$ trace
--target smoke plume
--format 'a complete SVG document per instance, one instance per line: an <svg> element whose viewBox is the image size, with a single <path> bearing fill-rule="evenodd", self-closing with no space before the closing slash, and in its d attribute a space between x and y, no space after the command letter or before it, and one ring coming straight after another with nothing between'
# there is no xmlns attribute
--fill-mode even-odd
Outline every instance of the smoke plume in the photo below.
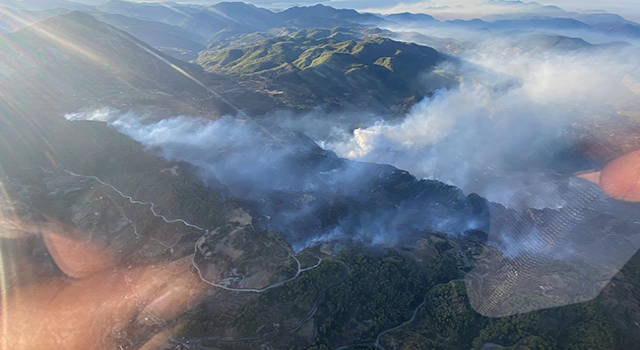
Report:
<svg viewBox="0 0 640 350"><path fill-rule="evenodd" d="M350 159L394 165L422 178L436 179L460 187L467 193L477 193L490 200L515 208L560 208L564 203L555 184L559 178L568 178L575 172L592 168L593 164L582 156L575 136L579 131L575 127L589 125L599 118L615 117L625 110L635 110L638 106L638 74L640 64L634 48L609 50L520 52L525 46L522 35L506 39L486 39L478 44L482 49L475 48L465 53L466 63L442 67L464 77L464 82L453 90L441 90L417 104L404 120L397 122L377 118L367 126L351 130L345 125L342 135L334 132L327 139L312 130L305 130L324 147L333 150L339 155Z"/></svg>
<svg viewBox="0 0 640 350"><path fill-rule="evenodd" d="M469 230L485 229L488 221L486 203L477 197L466 197L460 190L437 181L418 180L408 173L389 166L345 160L323 149L303 134L278 128L267 128L252 122L229 117L213 121L184 116L155 121L152 116L140 116L130 112L121 112L111 108L68 115L67 120L88 120L105 122L124 134L143 144L150 151L172 161L180 161L190 164L208 186L217 190L228 198L242 201L261 227L280 229L297 251L321 241L348 240L383 247L389 247L404 243L426 232L437 231L459 236Z"/></svg>

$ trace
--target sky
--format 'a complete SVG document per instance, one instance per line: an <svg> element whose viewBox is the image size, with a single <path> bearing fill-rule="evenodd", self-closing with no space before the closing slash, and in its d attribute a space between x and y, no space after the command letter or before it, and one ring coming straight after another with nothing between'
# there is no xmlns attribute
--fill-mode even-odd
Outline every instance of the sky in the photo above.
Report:
<svg viewBox="0 0 640 350"><path fill-rule="evenodd" d="M469 19L482 17L487 15L512 13L520 8L531 8L535 3L523 1L495 0L326 0L322 1L314 0L244 0L257 5L274 9L282 9L297 5L303 6L321 3L327 5L340 8L352 8L362 11L381 13L408 12L421 12L430 14L444 19L459 18ZM590 12L604 11L619 14L630 20L640 21L640 0L538 0L537 4L558 6L567 11ZM175 2L185 2L207 4L212 4L218 1L204 0L179 0ZM150 0L138 0L142 1L152 1Z"/></svg>

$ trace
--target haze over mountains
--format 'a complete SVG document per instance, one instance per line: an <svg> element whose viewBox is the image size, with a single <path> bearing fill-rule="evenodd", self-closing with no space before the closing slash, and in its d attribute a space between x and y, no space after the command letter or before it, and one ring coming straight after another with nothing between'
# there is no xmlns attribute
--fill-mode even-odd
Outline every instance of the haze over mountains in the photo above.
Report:
<svg viewBox="0 0 640 350"><path fill-rule="evenodd" d="M537 35L522 39L515 45L529 50L546 50L551 47L579 50L602 44L622 47L640 38L640 26L617 15L589 14L555 18L546 15L526 16L518 19L498 19L490 22L484 20L462 21L439 21L428 15L404 13L385 16L362 14L352 10L339 10L327 6L296 7L278 13L243 3L219 3L208 8L200 5L157 4L157 3L130 3L125 1L115 0L89 8L88 5L76 6L47 6L37 2L6 2L5 15L0 18L0 29L8 33L47 18L66 13L74 9L82 9L98 20L117 27L166 54L183 60L193 60L201 66L226 75L234 70L222 69L209 58L240 54L238 50L255 50L257 47L272 47L269 39L290 35L343 43L382 35L399 40L413 35L412 40L418 40L414 33L409 33L413 27L428 35L419 39L444 53L455 54L466 44L470 32L487 34L518 35L518 32L536 33ZM456 79L453 74L432 77L437 83L426 83L426 87L420 87L406 78L412 75L413 64L409 65L405 72L396 77L397 72L389 66L386 73L369 71L369 68L355 70L349 68L358 62L357 57L343 64L343 71L349 71L355 79L362 79L364 85L375 80L382 87L374 89L387 99L379 106L389 110L407 111L413 102L428 94L429 89L439 84L449 85ZM306 92L301 91L301 95L284 101L276 94L284 88L282 80L289 79L298 73L288 72L282 63L295 61L293 56L290 61L269 54L259 64L272 68L266 89L275 93L255 95L258 86L264 84L266 70L260 78L240 79L245 92L258 101L258 106L250 106L263 113L274 106L313 107L314 102L308 99L320 99L331 105L345 102L345 98L328 95L325 92L314 91L311 85ZM453 31L461 35L461 41L438 38L438 31ZM369 28L378 27L392 28L402 27L403 37L393 32L382 33ZM311 27L331 29L331 32L320 31L296 34L297 30ZM313 46L305 43L287 44L295 50L309 50ZM261 52L243 52L242 61L248 58L254 62ZM342 96L350 94L349 89L332 91ZM393 55L386 54L377 56L380 59L392 59ZM227 61L226 65L247 66L238 62ZM372 101L350 101L362 105ZM400 91L405 91L395 98L387 98L396 95ZM383 86L394 86L393 92ZM585 36L586 42L575 35ZM367 77L355 78L359 73Z"/></svg>
<svg viewBox="0 0 640 350"><path fill-rule="evenodd" d="M72 236L111 250L124 262L138 264L171 261L194 253L193 265L214 290L201 309L185 315L173 331L205 347L325 349L361 344L410 347L421 342L435 348L484 349L495 342L553 349L585 348L626 349L639 339L633 322L640 322L635 269L618 279L625 292L605 286L639 249L637 206L608 198L595 186L574 174L597 169L620 154L639 148L640 25L617 15L567 12L559 8L523 4L519 12L484 14L482 19L438 19L429 13L374 14L320 5L298 6L276 11L240 2L222 2L210 6L167 3L35 1L0 1L0 166L10 214L35 226L53 219L79 229ZM139 330L144 336L127 346L140 349L157 328ZM500 321L523 326L517 336L502 332ZM459 309L438 318L438 299ZM437 330L429 329L430 320L450 318ZM29 244L38 246L38 232L27 232ZM588 305L605 289L595 312ZM464 277L468 283L458 291L454 281ZM538 310L567 306L556 313ZM585 325L583 311L594 321ZM173 337L163 347L177 346ZM45 262L47 254L34 249ZM374 296L361 298L364 289ZM566 326L568 336L557 335Z"/></svg>

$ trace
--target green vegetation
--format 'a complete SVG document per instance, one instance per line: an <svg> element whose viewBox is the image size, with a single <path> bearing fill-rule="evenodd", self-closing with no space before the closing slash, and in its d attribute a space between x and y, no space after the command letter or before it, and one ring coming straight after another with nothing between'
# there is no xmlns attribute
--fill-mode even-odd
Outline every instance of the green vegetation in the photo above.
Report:
<svg viewBox="0 0 640 350"><path fill-rule="evenodd" d="M431 69L441 58L435 49L414 44L398 42L383 38L372 38L361 41L337 28L331 31L327 30L317 30L301 31L285 36L280 36L263 40L243 47L234 47L223 49L212 48L201 52L196 62L207 70L238 75L256 74L279 67L285 64L290 65L301 71L326 64L336 56L343 57L347 69L353 64L382 66L390 71L399 71L415 73ZM340 60L334 59L333 64ZM410 78L409 75L401 78Z"/></svg>
<svg viewBox="0 0 640 350"><path fill-rule="evenodd" d="M262 39L254 34L247 35L247 43L242 44L243 35L236 36L223 43L218 43L201 52L195 62L210 72L235 78L255 87L256 91L277 92L274 98L289 107L324 104L344 107L349 105L378 106L388 109L403 110L410 105L407 100L418 100L436 89L457 84L460 80L451 74L440 71L434 72L434 68L442 59L441 55L432 48L368 35L349 28L330 29L286 30L274 37Z"/></svg>
<svg viewBox="0 0 640 350"><path fill-rule="evenodd" d="M398 255L392 255L379 259L364 253L356 253L344 255L345 262L351 267L351 273L345 282L329 291L324 299L316 317L318 324L318 336L314 345L320 350L324 346L335 346L343 345L344 339L356 335L362 339L368 339L375 338L376 334L387 328L403 321L421 301L425 284L434 283Z"/></svg>
<svg viewBox="0 0 640 350"><path fill-rule="evenodd" d="M500 318L486 318L476 313L469 304L466 292L466 286L462 283L439 284L429 292L426 303L413 324L385 336L383 340L384 344L399 344L395 347L389 345L386 349L417 348L442 349L481 349L485 344L490 343L522 350L527 349L547 350L556 349L570 350L585 349L620 349L619 339L612 320L606 312L599 300L573 305Z"/></svg>
<svg viewBox="0 0 640 350"><path fill-rule="evenodd" d="M258 295L248 303L237 309L221 314L216 313L215 318L206 304L197 309L187 324L185 336L190 337L212 336L221 330L235 329L237 334L236 338L259 338L289 330L276 328L283 319L291 319L301 323L313 315L312 311L319 300L329 289L345 280L347 272L344 265L336 261L329 260L322 263L316 268L303 273L296 279L278 288L271 289ZM290 267L281 268L276 275L291 277ZM223 298L233 298L229 294ZM288 328L293 328L297 326L291 324Z"/></svg>
<svg viewBox="0 0 640 350"><path fill-rule="evenodd" d="M349 266L350 274L345 276L345 267L335 260L326 261L317 268L303 273L300 278L280 288L273 289L258 296L225 321L243 337L257 337L257 340L231 343L206 343L223 348L238 349L253 349L257 343L267 342L278 348L291 349L328 350L348 345L355 349L374 349L373 344L380 333L379 343L386 349L431 349L440 350L463 349L482 349L487 343L522 350L626 349L624 335L606 305L608 299L603 297L584 303L500 318L487 318L474 311L470 305L465 284L455 279L460 277L454 256L445 252L428 268L418 266L410 259L396 253L387 253L381 256L352 247L337 258ZM207 329L224 329L219 319L201 311L189 335L200 336L207 334ZM302 335L300 330L309 317L314 330ZM393 329L411 319L415 310L415 319L399 328ZM277 329L276 325L290 325Z"/></svg>
<svg viewBox="0 0 640 350"><path fill-rule="evenodd" d="M272 289L260 295L256 302L250 304L241 310L234 321L235 326L239 327L242 334L252 335L261 326L269 323L275 314L268 311L278 305L286 307L288 317L294 316L302 318L312 309L317 299L330 287L344 280L346 274L345 267L334 261L327 261L316 269L311 270L279 289Z"/></svg>

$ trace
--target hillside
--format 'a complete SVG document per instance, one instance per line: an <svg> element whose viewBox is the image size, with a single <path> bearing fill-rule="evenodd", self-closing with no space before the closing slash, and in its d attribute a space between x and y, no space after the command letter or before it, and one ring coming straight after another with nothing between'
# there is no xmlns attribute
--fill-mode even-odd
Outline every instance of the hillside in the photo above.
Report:
<svg viewBox="0 0 640 350"><path fill-rule="evenodd" d="M240 33L247 33L264 31L279 25L276 15L272 12L252 5L239 2L228 3L222 2L192 14L184 19L181 23L180 26L203 37L209 42L215 40L215 36L220 37L226 37Z"/></svg>
<svg viewBox="0 0 640 350"><path fill-rule="evenodd" d="M205 79L198 68L187 63L170 58L130 35L80 12L73 12L46 20L17 32L3 35L0 45L0 60L2 80L0 90L4 96L12 96L17 100L29 100L28 105L41 102L47 104L46 100L56 101L55 105L85 106L93 101L109 102L116 106L140 100L168 100L172 97L188 95L201 98L208 97L208 91L183 73ZM34 95L41 98L33 100Z"/></svg>
<svg viewBox="0 0 640 350"><path fill-rule="evenodd" d="M22 221L30 228L51 223L66 225L60 234L101 246L129 264L174 260L193 253L194 245L204 234L204 227L215 229L237 220L245 223L239 234L256 235L245 225L252 219L232 202L226 202L214 191L208 188L182 164L166 161L149 153L142 145L102 123L85 121L71 122L64 119L64 114L95 106L116 106L124 110L153 111L159 116L201 112L216 115L205 99L209 97L205 90L181 73L199 74L197 67L169 58L129 35L82 13L55 17L15 33L3 36L0 42L0 115L0 154L2 194L0 201L3 230L0 241L3 250L15 243L5 238L12 233L22 237L25 232L7 233L5 215L9 198L9 209L18 208L16 216L6 219ZM287 257L286 245L282 245L282 252L270 248L268 255L245 245L255 241L254 237L238 249L253 249L253 254L226 260L230 270L240 263L267 278L283 263L278 257ZM29 245L43 244L39 231L28 230L21 241ZM41 272L49 278L62 278L62 273L50 264ZM30 253L29 257L48 265L51 258L43 251ZM161 218L179 217L194 223L191 227ZM131 340L139 346L148 339L144 333ZM130 200L123 193L130 194L141 202ZM216 247L226 248L227 243L217 243ZM228 272L220 265L219 274ZM258 257L259 266L251 266ZM154 202L152 207L142 202ZM211 271L211 278L219 278Z"/></svg>
<svg viewBox="0 0 640 350"><path fill-rule="evenodd" d="M90 14L99 21L106 23L126 32L142 41L167 54L183 60L188 61L196 58L198 52L206 48L204 38L186 29L161 22L147 20L143 20L116 14L112 14L101 12L91 12Z"/></svg>
<svg viewBox="0 0 640 350"><path fill-rule="evenodd" d="M351 9L339 9L320 4L306 7L293 7L276 14L277 18L287 24L304 28L315 27L333 27L338 25L353 24L378 25L384 24L385 20L375 15L366 13L360 13Z"/></svg>
<svg viewBox="0 0 640 350"><path fill-rule="evenodd" d="M0 128L4 131L2 156L11 155L12 161L4 160L3 165L14 161L25 162L42 157L45 146L42 142L48 142L51 148L47 152L52 156L59 152L63 154L60 164L72 161L89 165L102 157L95 155L81 156L76 152L101 152L94 149L93 143L97 139L79 134L70 137L67 131L68 126L61 115L83 108L106 105L123 108L146 108L150 107L170 109L176 113L204 108L215 114L216 108L228 108L216 99L209 99L209 92L185 75L206 79L198 68L164 55L139 40L84 13L74 12L49 19L17 32L3 35L0 42L0 111L9 118L1 120ZM63 146L54 146L57 141L63 142ZM7 144L12 146L7 154Z"/></svg>
<svg viewBox="0 0 640 350"><path fill-rule="evenodd" d="M379 106L386 109L398 108L409 100L428 94L433 82L425 78L443 58L437 51L432 48L375 37L361 40L353 37L348 31L336 29L331 31L315 30L302 30L292 35L271 38L246 46L234 46L223 49L211 48L200 53L196 62L207 71L237 77L248 83L265 84L264 90L273 91L272 96L292 108L317 105L321 101L331 106ZM456 82L453 76L438 76L438 87Z"/></svg>

